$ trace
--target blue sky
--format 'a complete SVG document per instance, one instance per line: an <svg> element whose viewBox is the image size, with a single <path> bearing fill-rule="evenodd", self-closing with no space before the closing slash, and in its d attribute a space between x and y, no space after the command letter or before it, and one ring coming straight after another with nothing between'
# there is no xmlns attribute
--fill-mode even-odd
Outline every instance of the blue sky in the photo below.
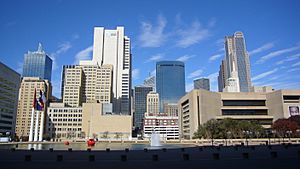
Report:
<svg viewBox="0 0 300 169"><path fill-rule="evenodd" d="M52 76L52 82L54 87L53 94L59 97L60 93L61 69L62 65L78 63L79 59L88 59L92 57L93 27L98 26L103 26L108 29L114 29L118 26L124 26L126 34L131 38L133 61L133 85L142 84L144 79L155 70L155 62L161 60L180 60L185 62L186 69L186 87L188 92L192 87L193 79L200 77L210 77L212 90L217 90L217 74L221 60L224 56L223 43L224 36L231 35L237 31L243 31L246 41L247 49L250 54L252 81L254 85L272 85L275 89L300 88L300 1L292 0L210 0L205 1L193 0L176 1L158 0L99 1L93 0L25 0L0 0L0 61L21 73L24 55L28 50L35 51L39 42L43 44L45 50L54 60Z"/></svg>

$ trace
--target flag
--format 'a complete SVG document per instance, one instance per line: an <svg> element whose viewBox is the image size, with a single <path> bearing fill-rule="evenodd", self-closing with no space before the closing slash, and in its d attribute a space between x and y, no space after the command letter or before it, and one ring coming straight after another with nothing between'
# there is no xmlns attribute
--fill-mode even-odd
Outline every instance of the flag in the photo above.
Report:
<svg viewBox="0 0 300 169"><path fill-rule="evenodd" d="M47 86L45 82L44 85L44 86L42 94L42 98L44 105L46 105L47 99L46 100L47 94Z"/></svg>
<svg viewBox="0 0 300 169"><path fill-rule="evenodd" d="M40 90L40 94L38 99L37 100L37 105L36 109L41 111L44 110L45 104L43 100L43 94L42 90Z"/></svg>
<svg viewBox="0 0 300 169"><path fill-rule="evenodd" d="M35 110L37 106L36 94L36 90L35 88L34 94L33 105L32 105Z"/></svg>

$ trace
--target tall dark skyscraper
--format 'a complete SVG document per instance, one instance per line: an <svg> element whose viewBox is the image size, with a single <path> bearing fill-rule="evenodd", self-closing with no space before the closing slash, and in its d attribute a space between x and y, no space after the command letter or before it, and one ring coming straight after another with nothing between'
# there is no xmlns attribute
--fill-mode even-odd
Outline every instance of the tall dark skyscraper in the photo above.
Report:
<svg viewBox="0 0 300 169"><path fill-rule="evenodd" d="M220 68L219 77L219 87L223 87L224 88L229 85L229 83L228 79L232 78L231 75L234 70L234 68L237 72L238 78L239 91L242 92L250 92L251 85L251 81L250 66L249 56L247 52L246 47L244 36L242 32L235 32L233 36L226 36L225 39L225 57Z"/></svg>
<svg viewBox="0 0 300 169"><path fill-rule="evenodd" d="M151 91L153 91L153 88L148 86L136 86L134 89L134 105L135 109L134 118L134 126L140 130L141 129L142 129L143 118L145 113L147 110L147 94Z"/></svg>
<svg viewBox="0 0 300 169"><path fill-rule="evenodd" d="M37 51L31 52L29 50L27 54L25 54L23 69L23 73L22 76L25 77L39 77L42 79L48 80L51 81L52 63L52 59L47 55L43 49L41 44L39 44L38 49Z"/></svg>
<svg viewBox="0 0 300 169"><path fill-rule="evenodd" d="M156 91L159 95L160 105L160 112L162 112L164 103L177 103L177 102L181 97L185 95L185 67L183 62L177 61L161 61L156 63Z"/></svg>

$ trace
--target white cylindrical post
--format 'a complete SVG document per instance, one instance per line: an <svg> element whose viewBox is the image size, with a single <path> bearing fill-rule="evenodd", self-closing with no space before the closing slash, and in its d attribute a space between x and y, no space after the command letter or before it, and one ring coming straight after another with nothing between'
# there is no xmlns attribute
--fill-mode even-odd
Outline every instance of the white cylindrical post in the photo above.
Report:
<svg viewBox="0 0 300 169"><path fill-rule="evenodd" d="M33 134L34 120L34 108L32 108L31 119L30 127L29 140L31 143L33 140Z"/></svg>
<svg viewBox="0 0 300 169"><path fill-rule="evenodd" d="M43 137L44 123L44 113L46 112L42 111L40 112L41 114L41 121L39 135L39 141L42 141Z"/></svg>
<svg viewBox="0 0 300 169"><path fill-rule="evenodd" d="M38 141L38 135L39 121L39 111L36 111L36 117L35 128L34 137L34 141Z"/></svg>

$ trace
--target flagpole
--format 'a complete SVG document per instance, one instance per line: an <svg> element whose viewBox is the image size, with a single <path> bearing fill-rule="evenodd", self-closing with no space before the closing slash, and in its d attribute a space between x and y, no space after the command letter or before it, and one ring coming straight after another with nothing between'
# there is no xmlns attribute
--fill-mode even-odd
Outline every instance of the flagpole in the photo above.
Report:
<svg viewBox="0 0 300 169"><path fill-rule="evenodd" d="M33 140L33 134L34 120L34 112L35 112L34 108L32 108L31 119L30 129L29 138L29 142L32 142Z"/></svg>
<svg viewBox="0 0 300 169"><path fill-rule="evenodd" d="M39 135L39 141L42 141L43 137L44 123L44 113L46 112L42 111L40 112L41 114L41 121Z"/></svg>
<svg viewBox="0 0 300 169"><path fill-rule="evenodd" d="M38 134L39 120L39 111L36 111L36 117L35 130L34 137L34 141L38 141Z"/></svg>

